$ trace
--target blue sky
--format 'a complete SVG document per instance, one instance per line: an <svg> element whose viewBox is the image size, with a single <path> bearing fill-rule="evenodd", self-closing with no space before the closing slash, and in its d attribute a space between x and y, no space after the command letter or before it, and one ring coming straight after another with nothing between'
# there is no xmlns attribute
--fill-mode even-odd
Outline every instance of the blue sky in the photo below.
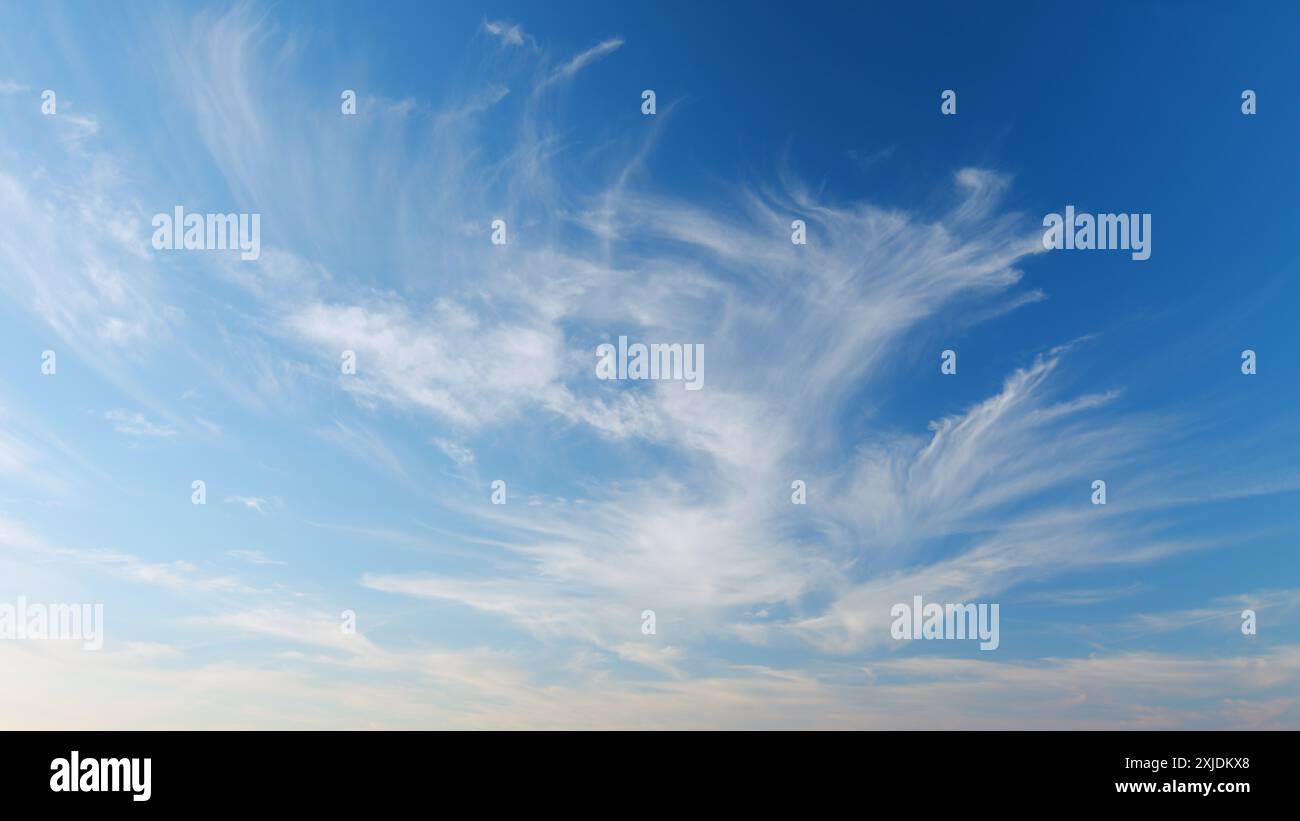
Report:
<svg viewBox="0 0 1300 821"><path fill-rule="evenodd" d="M104 649L53 641L1 641L0 727L290 727L1293 727L1300 724L1296 276L1293 221L1300 106L1288 93L1298 9L1218 10L1182 4L1096 4L1079 10L810 4L758 13L751 4L438 4L6 4L0 20L0 600L104 603ZM618 338L704 344L706 387L595 379L595 346ZM1000 646L890 639L890 607L913 599L1000 604ZM1152 214L1151 259L1116 251L1043 251L1042 218L1065 209ZM192 213L260 213L262 256L153 249L151 219L180 205ZM808 245L790 243L791 220L807 221ZM942 90L957 91L957 115L940 114ZM957 351L958 374L939 373L944 349ZM1258 635L1240 631L1244 608L1257 610ZM1258 114L1241 114L1242 89L1257 92ZM790 504L794 479L808 483L808 504ZM508 223L507 245L489 242L495 218ZM357 115L340 112L342 90L357 91ZM641 90L656 90L657 113L641 114ZM1107 481L1107 505L1091 504L1093 480ZM1257 351L1258 374L1240 372L1245 348ZM341 351L357 352L357 373L340 373ZM492 481L507 482L507 504L491 504ZM57 374L41 373L42 351L57 352ZM207 504L191 504L192 481L206 482ZM44 89L57 93L57 114L41 114Z"/></svg>

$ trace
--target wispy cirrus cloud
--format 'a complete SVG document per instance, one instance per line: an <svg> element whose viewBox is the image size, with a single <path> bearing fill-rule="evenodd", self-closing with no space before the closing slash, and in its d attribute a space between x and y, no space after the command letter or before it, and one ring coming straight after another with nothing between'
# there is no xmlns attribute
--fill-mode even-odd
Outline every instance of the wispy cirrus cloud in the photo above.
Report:
<svg viewBox="0 0 1300 821"><path fill-rule="evenodd" d="M254 565L261 565L265 566L278 565L284 565L287 563L272 558L261 551L255 550L240 549L228 551L226 555Z"/></svg>
<svg viewBox="0 0 1300 821"><path fill-rule="evenodd" d="M1009 375L1000 393L932 423L930 433L893 428L859 440L829 434L849 403L889 382L885 367L926 322L971 307L993 322L1005 308L987 309L991 299L1011 293L1010 306L1034 304L1042 290L1019 291L1020 265L1043 250L1033 224L1004 207L1013 181L995 170L962 167L953 173L948 209L929 217L867 202L830 203L787 174L774 185L736 186L723 208L677 199L631 181L622 165L574 176L586 157L572 156L542 108L527 105L517 113L517 142L495 156L450 159L487 108L462 116L459 129L435 135L426 167L436 192L388 179L448 226L476 212L453 256L441 255L444 286L429 298L417 290L313 278L307 301L261 290L266 320L291 342L329 362L343 349L357 352L358 372L335 381L369 412L417 413L450 427L456 454L536 413L631 450L662 447L680 460L676 473L607 485L582 504L488 510L468 502L455 509L486 527L507 528L503 549L525 568L508 576L369 572L362 583L373 590L459 603L552 639L588 641L615 653L638 622L621 613L632 600L672 611L693 644L722 633L762 642L785 636L834 653L879 646L891 598L918 587L967 599L1004 593L1023 581L1084 566L1150 561L1195 546L1154 533L1137 550L1114 551L1115 521L1085 518L1058 496L1083 468L1121 465L1147 443L1154 421L1116 415L1117 389L1063 396L1053 380L1068 349L1051 350ZM591 379L591 351L611 333L700 341L709 352L710 389L691 396L666 384L635 391ZM619 49L616 37L556 63L541 54L534 72L491 81L548 94ZM317 153L327 147L284 135L267 145L222 146L243 154L226 167L275 173L279 152ZM818 502L796 528L782 502L795 477L807 478ZM503 250L484 241L487 219L500 214L513 226L515 239ZM237 87L205 103L199 122L221 121L220 107L255 95ZM403 473L397 455L372 440L354 453ZM220 58L214 50L208 60L238 59L232 77L255 77L256 50ZM805 218L813 241L801 247L787 241L791 216ZM776 606L784 615L756 626L736 615ZM341 444L367 428L338 420L329 436ZM1069 547L1069 563L1040 545L1047 533ZM935 556L934 546L955 536L969 537L964 547ZM509 39L511 29L490 24L489 33Z"/></svg>
<svg viewBox="0 0 1300 821"><path fill-rule="evenodd" d="M283 501L277 497L265 498L267 497L234 495L226 498L227 502L241 505L245 508L256 512L262 515L267 515L270 511L283 505Z"/></svg>
<svg viewBox="0 0 1300 821"><path fill-rule="evenodd" d="M500 40L503 45L522 46L527 42L535 43L519 24L503 21L491 21L485 20L482 25L483 30Z"/></svg>
<svg viewBox="0 0 1300 821"><path fill-rule="evenodd" d="M113 424L115 431L129 436L169 438L176 436L176 430L167 426L154 423L138 412L131 412L120 409L115 409L106 412L104 418Z"/></svg>

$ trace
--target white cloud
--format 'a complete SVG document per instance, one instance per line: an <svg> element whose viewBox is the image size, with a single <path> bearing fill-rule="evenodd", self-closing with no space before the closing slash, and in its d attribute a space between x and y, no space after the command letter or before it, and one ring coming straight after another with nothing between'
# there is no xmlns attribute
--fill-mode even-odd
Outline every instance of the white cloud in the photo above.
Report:
<svg viewBox="0 0 1300 821"><path fill-rule="evenodd" d="M268 499L263 497L234 495L226 498L227 502L239 504L248 509L263 515L267 515L272 508L277 508L282 506L282 501L277 498Z"/></svg>
<svg viewBox="0 0 1300 821"><path fill-rule="evenodd" d="M483 26L484 30L501 40L504 44L516 46L524 46L526 34L520 25L511 23L494 21L484 21Z"/></svg>
<svg viewBox="0 0 1300 821"><path fill-rule="evenodd" d="M539 91L555 83L571 78L587 66L620 48L625 42L622 38L614 37L605 40L585 51L578 54L556 69L542 81L538 84L537 89Z"/></svg>
<svg viewBox="0 0 1300 821"><path fill-rule="evenodd" d="M432 440L432 443L459 467L463 468L471 466L475 463L476 458L473 450L455 442L439 438Z"/></svg>
<svg viewBox="0 0 1300 821"><path fill-rule="evenodd" d="M255 550L250 550L240 549L228 551L226 555L254 565L285 565L285 562L273 559L261 551Z"/></svg>
<svg viewBox="0 0 1300 821"><path fill-rule="evenodd" d="M197 566L185 560L161 561L150 561L129 553L105 549L91 550L65 547L51 544L19 522L0 517L0 546L31 562L55 559L65 568L81 568L105 573L131 582L151 585L179 592L235 593L242 594L258 592L237 578L227 575L213 575L205 573Z"/></svg>
<svg viewBox="0 0 1300 821"><path fill-rule="evenodd" d="M104 418L114 424L114 428L117 432L132 436L143 436L165 438L170 438L176 436L176 431L169 427L151 422L140 412L130 412L119 409L115 409L106 412Z"/></svg>

